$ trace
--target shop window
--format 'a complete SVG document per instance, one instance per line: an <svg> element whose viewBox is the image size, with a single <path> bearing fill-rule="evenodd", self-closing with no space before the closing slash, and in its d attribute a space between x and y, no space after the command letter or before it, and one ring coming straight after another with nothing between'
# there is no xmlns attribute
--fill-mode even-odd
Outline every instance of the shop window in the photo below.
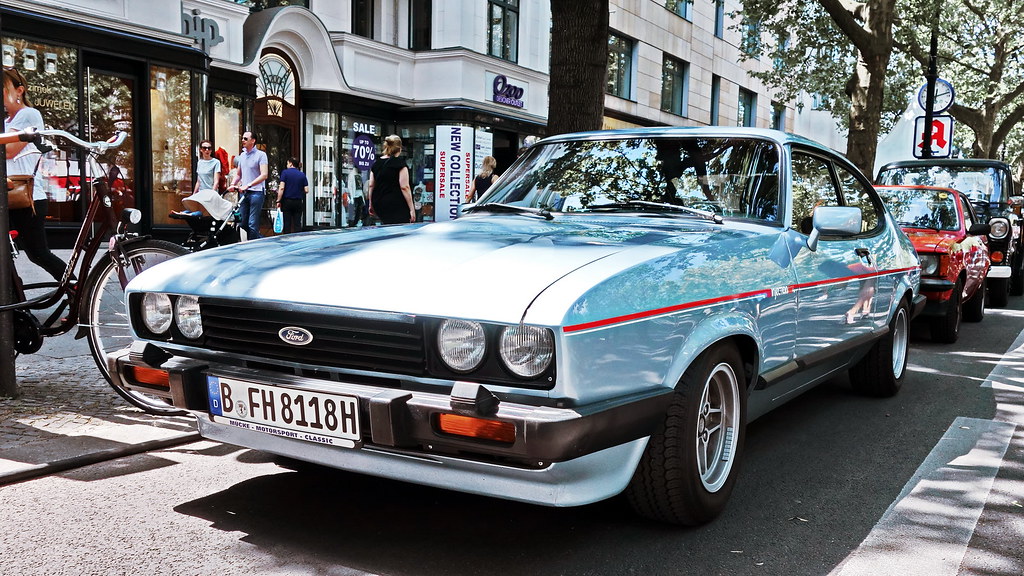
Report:
<svg viewBox="0 0 1024 576"><path fill-rule="evenodd" d="M341 120L341 138L339 154L340 162L338 189L340 198L335 207L337 225L343 227L357 227L371 223L368 209L366 188L369 182L370 171L380 151L380 147L384 136L382 122L372 119L343 116ZM403 141L404 148L403 155L409 156L409 143Z"/></svg>
<svg viewBox="0 0 1024 576"><path fill-rule="evenodd" d="M431 47L432 7L432 0L410 0L410 50L429 50Z"/></svg>
<svg viewBox="0 0 1024 576"><path fill-rule="evenodd" d="M192 103L191 92L192 80L190 71L154 66L150 70L149 86L151 117L151 151L152 155L153 223L157 225L180 224L168 217L171 210L181 210L180 200L182 196L189 193L193 188Z"/></svg>
<svg viewBox="0 0 1024 576"><path fill-rule="evenodd" d="M670 11L687 20L691 20L692 18L691 13L693 1L691 0L667 0L665 6Z"/></svg>
<svg viewBox="0 0 1024 576"><path fill-rule="evenodd" d="M351 5L352 11L351 17L352 23L352 33L366 38L373 38L374 16L374 11L373 0L353 0Z"/></svg>
<svg viewBox="0 0 1024 576"><path fill-rule="evenodd" d="M402 128L400 133L405 147L404 153L409 160L410 170L410 184L412 188L412 195L417 214L417 221L431 222L435 219L435 145L435 127L431 125L413 125Z"/></svg>
<svg viewBox="0 0 1024 576"><path fill-rule="evenodd" d="M213 128L215 151L224 150L229 171L235 156L241 151L240 138L245 129L245 99L240 96L222 93L214 93Z"/></svg>
<svg viewBox="0 0 1024 576"><path fill-rule="evenodd" d="M346 196L347 190L340 185L337 175L341 166L335 165L339 155L337 151L340 119L338 113L326 112L308 112L305 116L305 149L306 153L305 170L310 186L309 196L312 201L306 203L306 222L313 227L333 227L347 223L347 212L351 210L351 196Z"/></svg>
<svg viewBox="0 0 1024 576"><path fill-rule="evenodd" d="M39 111L47 127L63 129L77 134L79 130L78 104L79 100L79 55L77 49L29 41L22 38L4 36L2 40L2 62L5 67L14 67L23 74L27 82L31 105ZM82 206L80 199L80 178L76 152L59 150L45 156L38 169L46 176L46 192L51 202L47 221L77 222L81 220Z"/></svg>
<svg viewBox="0 0 1024 576"><path fill-rule="evenodd" d="M497 0L488 2L488 54L500 58L514 62L518 60L518 40L519 0Z"/></svg>
<svg viewBox="0 0 1024 576"><path fill-rule="evenodd" d="M713 74L711 83L710 114L709 125L719 125L720 102L721 94L721 77Z"/></svg>
<svg viewBox="0 0 1024 576"><path fill-rule="evenodd" d="M634 45L633 41L612 33L609 37L608 70L606 92L624 99L630 99L631 95Z"/></svg>
<svg viewBox="0 0 1024 576"><path fill-rule="evenodd" d="M738 105L737 124L739 126L754 127L756 120L756 113L757 97L755 92L740 88L739 91Z"/></svg>
<svg viewBox="0 0 1024 576"><path fill-rule="evenodd" d="M661 110L681 116L686 116L688 107L688 83L689 65L685 62L666 55L663 58Z"/></svg>

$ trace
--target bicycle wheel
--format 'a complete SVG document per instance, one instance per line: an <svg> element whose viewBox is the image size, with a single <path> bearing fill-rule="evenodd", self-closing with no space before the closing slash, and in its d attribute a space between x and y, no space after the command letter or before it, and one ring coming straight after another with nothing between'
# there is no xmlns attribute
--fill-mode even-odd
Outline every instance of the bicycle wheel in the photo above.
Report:
<svg viewBox="0 0 1024 576"><path fill-rule="evenodd" d="M126 246L125 251L131 265L124 269L124 285L114 261L108 253L104 254L90 274L83 296L82 306L86 308L84 321L81 325L86 331L91 352L100 371L118 394L131 404L153 414L184 414L183 410L173 407L164 398L135 390L127 390L115 384L111 378L106 362L106 354L131 345L132 341L124 299L124 286L139 273L160 263L188 253L186 249L174 243L151 239L133 241Z"/></svg>

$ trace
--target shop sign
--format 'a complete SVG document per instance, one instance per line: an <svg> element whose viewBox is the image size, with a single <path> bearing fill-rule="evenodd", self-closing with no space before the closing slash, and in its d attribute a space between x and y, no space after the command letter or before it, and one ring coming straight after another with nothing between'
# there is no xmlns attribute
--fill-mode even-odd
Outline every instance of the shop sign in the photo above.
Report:
<svg viewBox="0 0 1024 576"><path fill-rule="evenodd" d="M210 48L224 41L224 39L220 34L218 23L214 20L209 18L201 18L199 9L193 9L190 14L186 13L182 13L182 35L192 38L199 44L202 51L208 53Z"/></svg>
<svg viewBox="0 0 1024 576"><path fill-rule="evenodd" d="M458 206L465 201L473 175L474 128L462 126L437 126L435 132L435 191L434 204L436 221L454 220L458 215Z"/></svg>
<svg viewBox="0 0 1024 576"><path fill-rule="evenodd" d="M506 75L494 75L490 82L490 87L493 101L500 104L511 106L518 108L525 108L525 101L527 86L517 84L512 82Z"/></svg>
<svg viewBox="0 0 1024 576"><path fill-rule="evenodd" d="M359 171L363 171L370 170L374 163L375 159L376 146L370 136L366 134L357 134L353 139L351 153L353 164Z"/></svg>

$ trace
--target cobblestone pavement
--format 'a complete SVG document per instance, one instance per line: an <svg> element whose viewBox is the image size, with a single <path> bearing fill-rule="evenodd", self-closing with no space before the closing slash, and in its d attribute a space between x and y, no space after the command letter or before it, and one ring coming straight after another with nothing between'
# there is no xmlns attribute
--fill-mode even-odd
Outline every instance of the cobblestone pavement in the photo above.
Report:
<svg viewBox="0 0 1024 576"><path fill-rule="evenodd" d="M0 484L22 479L26 476L44 474L94 459L102 459L139 451L165 442L182 441L195 435L195 424L191 417L161 417L149 415L125 402L107 383L94 363L85 339L75 340L72 333L46 339L41 350L34 354L18 356L15 363L19 394L13 398L0 398ZM39 271L22 257L17 267L26 282L38 281ZM66 260L69 251L54 251Z"/></svg>

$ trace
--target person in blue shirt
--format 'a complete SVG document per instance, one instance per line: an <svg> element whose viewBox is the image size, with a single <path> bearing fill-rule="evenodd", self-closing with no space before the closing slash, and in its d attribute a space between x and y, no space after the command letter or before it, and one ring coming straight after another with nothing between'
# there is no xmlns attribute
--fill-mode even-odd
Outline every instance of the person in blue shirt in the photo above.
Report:
<svg viewBox="0 0 1024 576"><path fill-rule="evenodd" d="M241 215L243 227L248 240L254 240L260 238L260 217L265 197L265 182L268 176L268 159L265 152L256 148L256 139L251 131L245 131L242 137L242 144L243 150L234 158L234 165L238 170L234 181L228 189L237 191L240 196L239 210Z"/></svg>
<svg viewBox="0 0 1024 576"><path fill-rule="evenodd" d="M287 168L281 172L276 204L278 209L282 211L283 217L283 228L282 233L286 234L301 231L302 216L305 196L308 192L308 181L306 176L299 168L299 162L297 158L293 157L287 160Z"/></svg>

